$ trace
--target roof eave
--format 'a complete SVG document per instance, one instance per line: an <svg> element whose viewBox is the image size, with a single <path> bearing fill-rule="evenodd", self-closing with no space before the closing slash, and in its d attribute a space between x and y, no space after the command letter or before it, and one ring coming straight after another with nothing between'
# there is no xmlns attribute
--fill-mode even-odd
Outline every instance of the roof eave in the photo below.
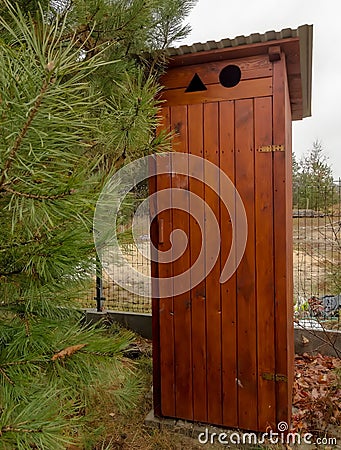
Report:
<svg viewBox="0 0 341 450"><path fill-rule="evenodd" d="M267 53L269 48L274 45L280 45L284 52L291 57L286 59L289 66L294 59L300 67L300 73L292 73L288 66L289 91L291 91L291 82L296 77L300 77L302 94L300 104L295 104L295 108L292 107L292 120L299 120L311 116L312 65L313 25L303 25L295 29L284 29L279 32L271 31L262 34L256 33L249 36L239 36L233 39L224 39L218 42L213 41L209 41L204 44L200 43L193 44L192 46L182 46L178 48L171 48L167 50L169 61L169 68L181 66L222 60L227 59L232 59L263 54Z"/></svg>
<svg viewBox="0 0 341 450"><path fill-rule="evenodd" d="M312 86L312 59L313 37L313 25L304 25L299 27L298 28L298 33L300 45L300 64L301 72L302 94L302 118L309 117L311 116L311 108Z"/></svg>

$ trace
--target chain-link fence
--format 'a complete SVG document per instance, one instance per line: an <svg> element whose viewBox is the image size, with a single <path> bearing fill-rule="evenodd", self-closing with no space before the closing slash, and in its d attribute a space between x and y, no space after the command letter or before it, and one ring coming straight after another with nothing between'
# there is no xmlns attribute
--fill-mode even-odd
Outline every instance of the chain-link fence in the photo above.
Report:
<svg viewBox="0 0 341 450"><path fill-rule="evenodd" d="M105 270L105 267L93 274L93 288L83 296L79 301L83 307L93 308L100 305L105 309L110 310L124 311L144 313L151 313L151 298L144 296L146 290L144 286L134 285L134 293L122 288L121 284L128 285L134 283L134 279L130 279L131 275L127 265L112 264L109 273ZM129 262L130 267L146 275L150 275L150 262L146 257L142 255L137 246L133 243L121 245L121 250L124 256ZM143 245L149 246L149 240Z"/></svg>
<svg viewBox="0 0 341 450"><path fill-rule="evenodd" d="M316 318L336 318L340 307L341 299L341 179L333 182L324 180L318 183L311 184L303 180L295 183L293 197L294 202L293 219L294 229L293 233L294 251L293 257L294 261L294 299L298 315L308 316Z"/></svg>
<svg viewBox="0 0 341 450"><path fill-rule="evenodd" d="M341 291L341 179L332 182L317 184L302 183L298 182L294 183L293 202L293 236L294 250L293 254L294 270L294 298L296 311L302 315L319 316L337 316L337 312L341 299L340 295ZM135 293L130 292L119 285L123 283L129 284L131 275L126 266L114 265L110 270L110 278L105 270L101 270L96 284L96 273L93 274L93 288L80 301L83 307L94 307L102 301L105 309L136 312L151 312L151 299L142 295L145 291L145 287L134 286ZM150 260L141 254L135 243L122 244L121 249L130 266L146 275L150 275ZM149 246L148 236L144 236L144 246Z"/></svg>

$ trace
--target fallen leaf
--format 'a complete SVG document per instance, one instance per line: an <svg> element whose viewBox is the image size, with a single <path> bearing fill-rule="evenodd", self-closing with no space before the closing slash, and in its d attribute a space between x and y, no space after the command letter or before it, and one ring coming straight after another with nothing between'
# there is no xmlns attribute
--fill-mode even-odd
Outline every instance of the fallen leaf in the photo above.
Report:
<svg viewBox="0 0 341 450"><path fill-rule="evenodd" d="M327 383L328 379L327 375L325 374L321 375L320 374L319 381L321 383Z"/></svg>
<svg viewBox="0 0 341 450"><path fill-rule="evenodd" d="M320 355L314 356L305 354L301 356L295 355L295 375L293 387L293 403L295 408L295 412L292 416L292 427L297 430L304 432L318 433L327 430L330 426L334 428L341 425L341 395L335 370L341 363L340 359L333 357Z"/></svg>
<svg viewBox="0 0 341 450"><path fill-rule="evenodd" d="M319 393L317 389L315 388L313 388L311 394L312 398L317 399L319 397Z"/></svg>
<svg viewBox="0 0 341 450"><path fill-rule="evenodd" d="M311 341L303 335L301 337L302 344L305 345L309 343Z"/></svg>

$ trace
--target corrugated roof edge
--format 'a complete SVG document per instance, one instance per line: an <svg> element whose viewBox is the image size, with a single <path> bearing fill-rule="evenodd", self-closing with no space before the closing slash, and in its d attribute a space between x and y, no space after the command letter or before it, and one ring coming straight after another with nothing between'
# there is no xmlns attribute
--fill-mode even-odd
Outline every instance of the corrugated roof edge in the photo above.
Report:
<svg viewBox="0 0 341 450"><path fill-rule="evenodd" d="M231 39L227 38L219 41L208 41L205 43L195 43L189 46L185 45L175 48L168 48L165 54L169 57L173 57L213 50L223 49L233 47L253 44L266 43L273 41L277 41L290 38L299 38L300 52L300 60L302 87L302 102L303 111L302 118L311 116L311 102L312 80L312 56L313 34L313 25L304 24L296 29L286 28L279 31L270 30L262 34L258 33L254 33L247 36L242 35Z"/></svg>
<svg viewBox="0 0 341 450"><path fill-rule="evenodd" d="M268 31L262 34L258 33L254 33L247 36L241 35L231 39L228 38L217 41L212 40L204 43L195 43L189 46L185 45L175 48L168 48L166 52L168 56L178 56L193 53L197 53L201 51L206 51L252 44L290 38L293 37L299 37L304 28L310 25L304 25L296 29L286 28L280 31L273 31L275 30Z"/></svg>

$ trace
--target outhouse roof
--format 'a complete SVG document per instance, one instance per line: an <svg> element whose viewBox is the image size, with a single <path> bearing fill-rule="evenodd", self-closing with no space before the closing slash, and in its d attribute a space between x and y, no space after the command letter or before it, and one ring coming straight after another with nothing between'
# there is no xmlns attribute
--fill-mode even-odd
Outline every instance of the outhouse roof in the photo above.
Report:
<svg viewBox="0 0 341 450"><path fill-rule="evenodd" d="M169 68L184 65L194 64L227 59L239 58L254 55L264 54L271 46L279 45L286 56L289 91L291 102L292 116L293 120L301 119L305 117L311 116L312 63L312 55L313 25L302 25L296 29L286 28L279 31L268 31L264 33L254 33L247 36L238 36L232 39L227 38L219 41L208 41L205 43L195 43L191 45L183 45L177 48L171 48L167 49L167 56L170 58L169 63Z"/></svg>

